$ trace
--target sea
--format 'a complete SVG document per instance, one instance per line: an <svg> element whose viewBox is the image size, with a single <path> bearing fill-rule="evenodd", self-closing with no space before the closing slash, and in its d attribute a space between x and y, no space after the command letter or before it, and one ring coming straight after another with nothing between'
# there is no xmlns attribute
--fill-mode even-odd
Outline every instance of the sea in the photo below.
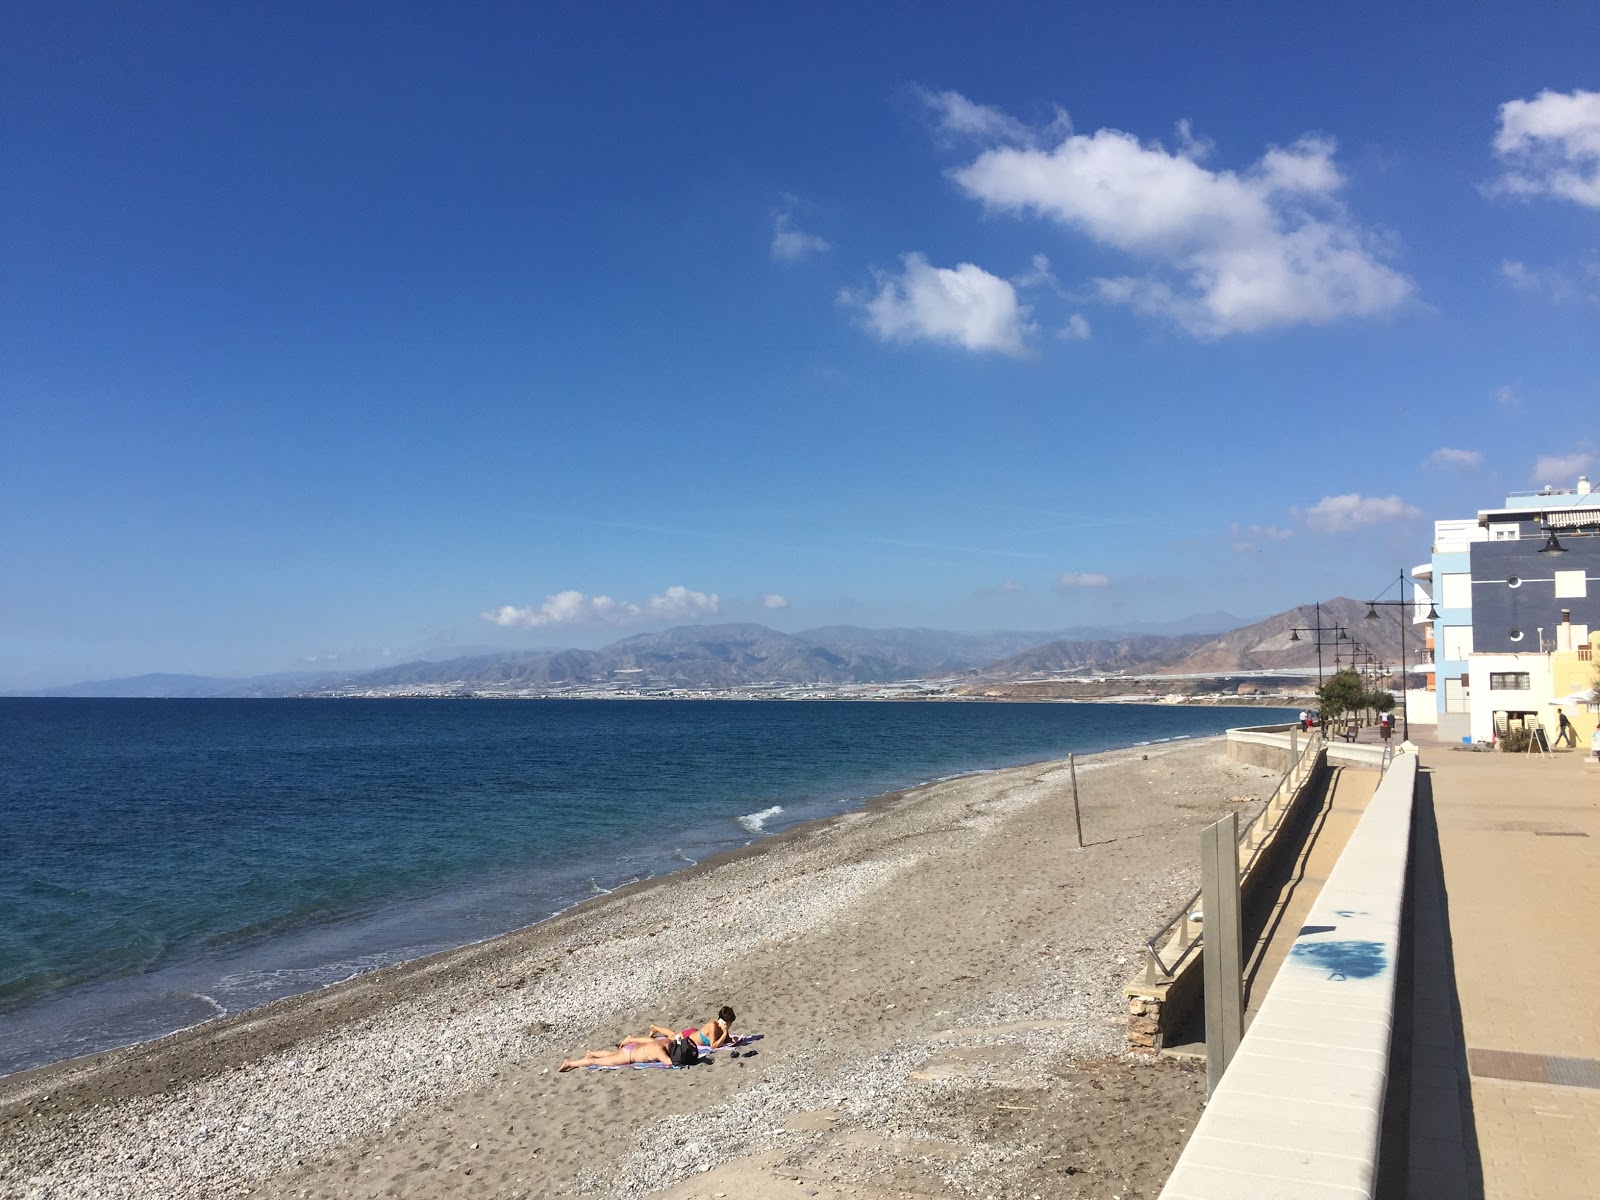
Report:
<svg viewBox="0 0 1600 1200"><path fill-rule="evenodd" d="M659 877L805 821L838 814L888 791L952 776L1115 748L1216 734L1230 726L1293 719L1287 710L1128 704L707 701L259 700L0 699L0 1075L144 1040L372 970L524 927L630 882Z"/></svg>

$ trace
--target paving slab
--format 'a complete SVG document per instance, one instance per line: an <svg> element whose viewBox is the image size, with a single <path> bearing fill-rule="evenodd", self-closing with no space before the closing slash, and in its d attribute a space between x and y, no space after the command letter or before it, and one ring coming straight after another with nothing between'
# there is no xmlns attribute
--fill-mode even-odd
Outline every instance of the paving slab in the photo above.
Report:
<svg viewBox="0 0 1600 1200"><path fill-rule="evenodd" d="M1419 999L1414 1018L1410 1166L1413 1195L1476 1194L1498 1198L1592 1197L1600 1191L1600 890L1600 770L1576 752L1529 756L1425 746L1422 753L1444 893L1436 899L1449 927L1444 954L1419 939L1413 970ZM1453 977L1455 1013L1426 999L1425 976L1443 971ZM1464 1161L1482 1174L1465 1192L1432 1192ZM1416 903L1431 902L1422 887Z"/></svg>

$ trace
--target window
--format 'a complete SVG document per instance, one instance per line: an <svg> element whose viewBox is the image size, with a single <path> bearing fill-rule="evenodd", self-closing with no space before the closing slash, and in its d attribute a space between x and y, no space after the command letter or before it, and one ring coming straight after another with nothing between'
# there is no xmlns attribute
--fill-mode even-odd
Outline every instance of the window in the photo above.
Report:
<svg viewBox="0 0 1600 1200"><path fill-rule="evenodd" d="M1512 642L1519 642L1523 639L1524 635L1522 630L1518 628L1513 628L1508 631L1508 639Z"/></svg>
<svg viewBox="0 0 1600 1200"><path fill-rule="evenodd" d="M1491 691L1527 691L1530 687L1530 672L1491 672L1489 686Z"/></svg>
<svg viewBox="0 0 1600 1200"><path fill-rule="evenodd" d="M1443 574L1441 578L1440 605L1446 608L1470 608L1472 603L1471 588L1472 579L1469 572Z"/></svg>
<svg viewBox="0 0 1600 1200"><path fill-rule="evenodd" d="M1519 536L1519 526L1515 523L1494 523L1489 526L1491 540L1517 540Z"/></svg>
<svg viewBox="0 0 1600 1200"><path fill-rule="evenodd" d="M1445 696L1446 702L1445 709L1446 713L1465 713L1470 712L1469 699L1464 681L1452 679L1445 679Z"/></svg>
<svg viewBox="0 0 1600 1200"><path fill-rule="evenodd" d="M1555 592L1556 598L1583 598L1587 596L1585 571L1581 568L1571 570L1558 570L1554 572Z"/></svg>
<svg viewBox="0 0 1600 1200"><path fill-rule="evenodd" d="M1514 589L1521 586L1522 582L1521 578L1515 575L1511 575L1506 580L1507 586Z"/></svg>

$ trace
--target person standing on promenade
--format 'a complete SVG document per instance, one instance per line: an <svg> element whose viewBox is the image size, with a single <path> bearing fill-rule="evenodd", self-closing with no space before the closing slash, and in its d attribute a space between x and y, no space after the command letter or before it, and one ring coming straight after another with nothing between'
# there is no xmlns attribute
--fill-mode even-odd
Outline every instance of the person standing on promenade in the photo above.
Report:
<svg viewBox="0 0 1600 1200"><path fill-rule="evenodd" d="M1309 730L1310 723L1309 712L1306 710L1300 710L1299 715L1299 721L1301 728L1303 734Z"/></svg>
<svg viewBox="0 0 1600 1200"><path fill-rule="evenodd" d="M1559 746L1564 738L1569 748L1575 748L1575 739L1574 728L1563 710L1558 708L1557 712L1558 722L1558 733L1553 744Z"/></svg>

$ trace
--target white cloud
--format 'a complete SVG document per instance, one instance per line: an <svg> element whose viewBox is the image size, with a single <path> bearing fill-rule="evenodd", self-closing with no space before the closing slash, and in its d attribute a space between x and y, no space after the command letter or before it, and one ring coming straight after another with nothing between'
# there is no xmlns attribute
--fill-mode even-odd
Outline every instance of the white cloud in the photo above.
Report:
<svg viewBox="0 0 1600 1200"><path fill-rule="evenodd" d="M1268 525L1254 524L1244 525L1235 521L1231 526L1231 534L1234 540L1232 544L1235 552L1240 553L1252 552L1261 549L1262 544L1285 540L1293 536L1293 530Z"/></svg>
<svg viewBox="0 0 1600 1200"><path fill-rule="evenodd" d="M1090 588L1103 588L1109 586L1111 580L1105 574L1092 572L1064 572L1058 577L1057 586L1063 590Z"/></svg>
<svg viewBox="0 0 1600 1200"><path fill-rule="evenodd" d="M1430 453L1424 461L1425 466L1435 468L1475 468L1481 463L1483 456L1480 451L1441 447Z"/></svg>
<svg viewBox="0 0 1600 1200"><path fill-rule="evenodd" d="M997 108L976 104L954 91L933 92L917 87L914 94L933 112L937 127L943 134L974 138L987 142L1003 141L1032 145L1036 135L1031 128ZM1058 112L1056 125L1069 125L1065 112Z"/></svg>
<svg viewBox="0 0 1600 1200"><path fill-rule="evenodd" d="M780 212L774 215L774 233L770 248L771 258L781 262L795 262L811 254L824 253L832 249L831 243L821 237L795 228L790 213Z"/></svg>
<svg viewBox="0 0 1600 1200"><path fill-rule="evenodd" d="M1588 470L1596 463L1596 456L1591 453L1579 451L1564 455L1542 456L1536 461L1532 474L1533 481L1539 484L1560 487L1570 486L1578 475Z"/></svg>
<svg viewBox="0 0 1600 1200"><path fill-rule="evenodd" d="M1600 92L1575 90L1568 94L1545 90L1532 100L1511 100L1499 106L1499 127L1492 146L1496 155L1506 168L1490 187L1493 192L1524 196L1549 195L1600 210Z"/></svg>
<svg viewBox="0 0 1600 1200"><path fill-rule="evenodd" d="M1072 314L1057 335L1061 340L1078 341L1085 341L1090 339L1092 335L1091 328L1088 321L1080 314Z"/></svg>
<svg viewBox="0 0 1600 1200"><path fill-rule="evenodd" d="M1018 289L1023 289L1043 286L1059 290L1059 285L1054 275L1048 256L1036 253L1032 258L1030 269L1026 272L1011 279L1013 283Z"/></svg>
<svg viewBox="0 0 1600 1200"><path fill-rule="evenodd" d="M1336 533L1348 532L1374 524L1422 517L1421 510L1405 502L1399 496L1379 497L1364 497L1356 493L1325 497L1301 514L1309 527L1325 532Z"/></svg>
<svg viewBox="0 0 1600 1200"><path fill-rule="evenodd" d="M1518 260L1503 260L1500 267L1501 276L1515 287L1524 290L1536 290L1539 286L1539 281L1535 273L1524 263Z"/></svg>
<svg viewBox="0 0 1600 1200"><path fill-rule="evenodd" d="M762 605L768 609L787 609L790 605L790 601L784 596L780 594L769 593L762 596Z"/></svg>
<svg viewBox="0 0 1600 1200"><path fill-rule="evenodd" d="M1513 387L1506 385L1497 389L1494 395L1495 402L1502 408L1511 411L1519 411L1522 407L1522 399Z"/></svg>
<svg viewBox="0 0 1600 1200"><path fill-rule="evenodd" d="M1412 282L1380 261L1371 236L1353 223L1335 198L1345 182L1334 161L1334 141L1308 136L1285 148L1270 148L1249 171L1209 170L1198 162L1209 149L1180 125L1178 153L1111 128L1064 138L1052 150L1026 144L993 147L952 175L960 187L990 208L1045 217L1151 265L1151 272L1094 280L1100 298L1174 320L1197 337L1214 337L1284 325L1324 322L1391 311L1412 293Z"/></svg>
<svg viewBox="0 0 1600 1200"><path fill-rule="evenodd" d="M1553 301L1562 302L1577 298L1582 290L1581 283L1563 270L1554 268L1536 269L1519 260L1503 260L1500 269L1501 277L1518 290L1545 296ZM1586 266L1593 273L1592 263Z"/></svg>
<svg viewBox="0 0 1600 1200"><path fill-rule="evenodd" d="M953 268L935 268L918 252L903 256L904 270L899 276L878 271L876 294L842 292L840 301L864 309L869 328L885 341L925 340L958 345L972 351L997 351L1015 356L1026 354L1026 337L1033 332L1029 308L1019 303L1013 284L968 262Z"/></svg>
<svg viewBox="0 0 1600 1200"><path fill-rule="evenodd" d="M530 629L558 625L620 626L666 620L692 620L718 614L720 604L718 595L695 592L681 586L673 586L641 603L619 601L605 595L589 596L575 590L564 591L550 596L537 608L506 605L480 614L483 619L501 627Z"/></svg>

